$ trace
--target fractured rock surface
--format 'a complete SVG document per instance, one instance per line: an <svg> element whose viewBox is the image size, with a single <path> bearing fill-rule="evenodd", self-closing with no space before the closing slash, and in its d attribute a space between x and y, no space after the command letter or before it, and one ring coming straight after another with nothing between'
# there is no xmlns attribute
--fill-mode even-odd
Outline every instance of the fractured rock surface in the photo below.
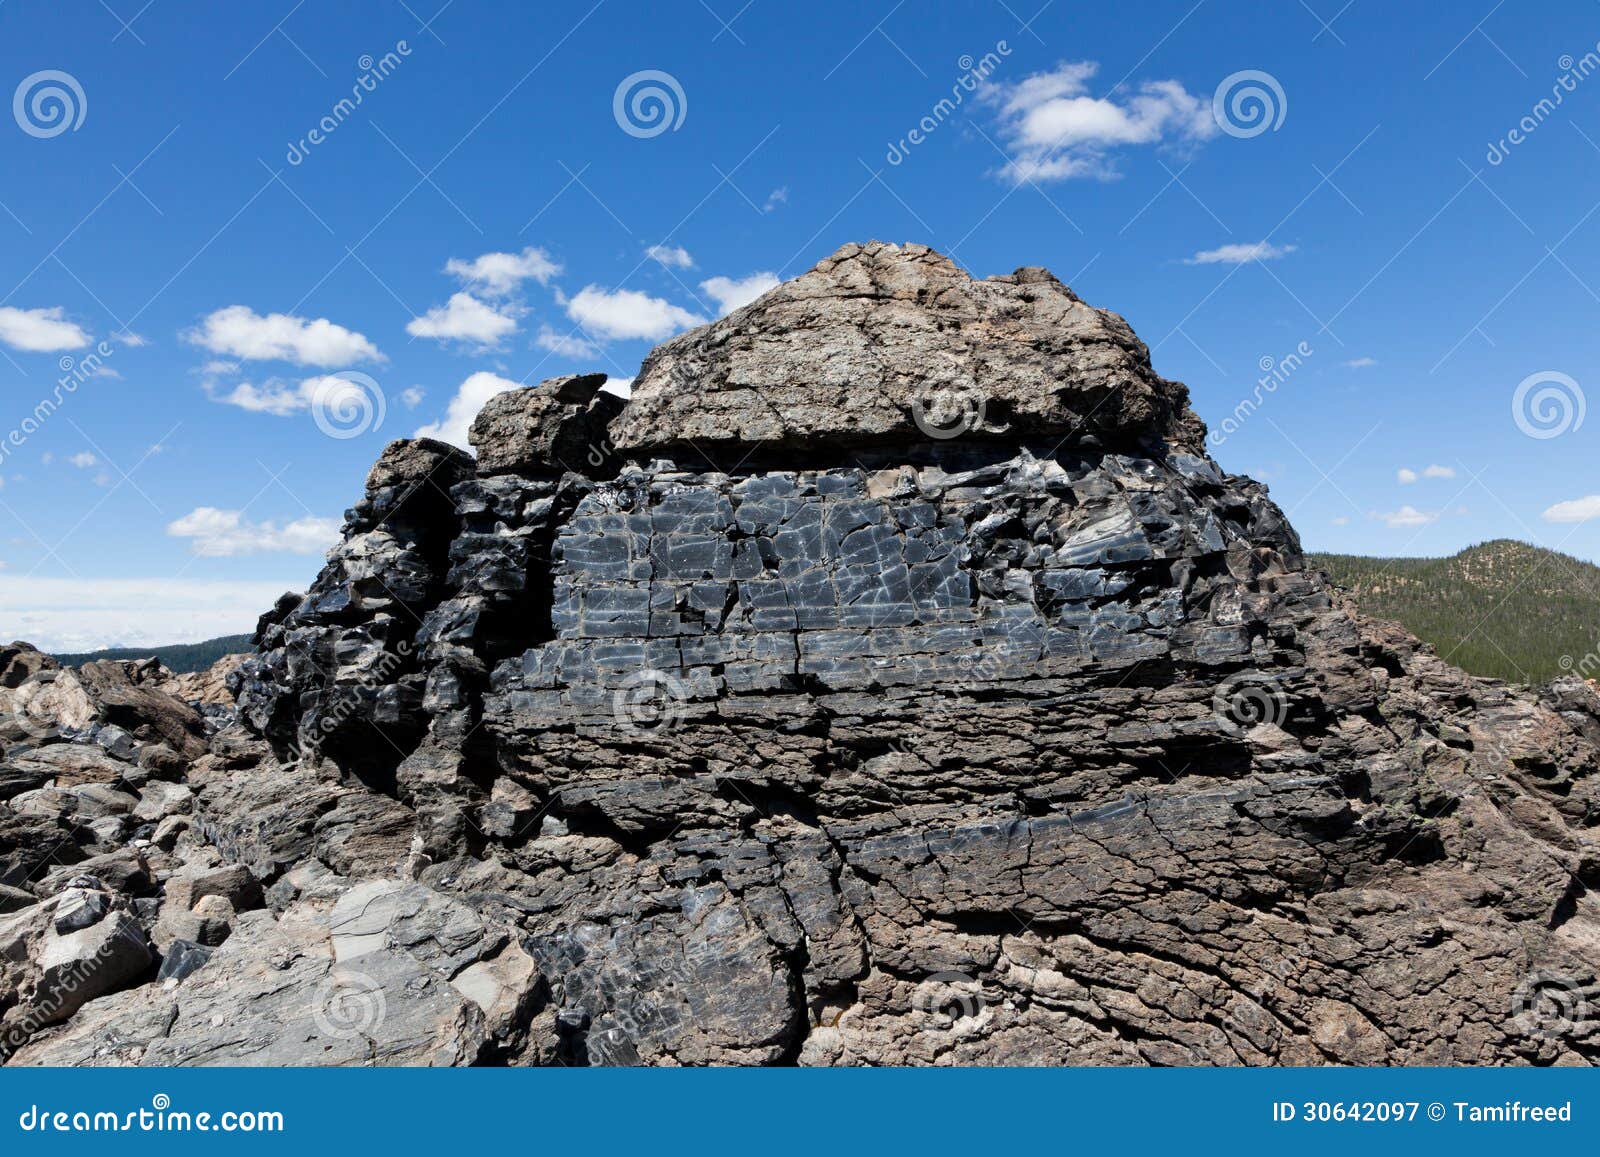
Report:
<svg viewBox="0 0 1600 1157"><path fill-rule="evenodd" d="M1537 693L1464 676L1396 627L1367 620L1303 562L1297 537L1261 486L1213 464L1182 386L1158 378L1125 322L1085 305L1041 270L975 282L931 250L853 245L748 307L657 349L620 417L594 375L498 396L473 428L480 459L427 440L390 445L314 586L263 616L256 654L231 673L238 722L208 719L200 755L148 722L80 723L7 752L0 820L1 914L26 965L1 975L18 995L36 988L40 938L130 918L148 939L147 960L61 1021L29 1025L15 1063L798 1064L1589 1064L1598 1059L1600 701L1576 679ZM923 384L980 392L986 421L951 439L913 413ZM69 868L28 851L56 832ZM24 687L57 674L13 655Z"/></svg>

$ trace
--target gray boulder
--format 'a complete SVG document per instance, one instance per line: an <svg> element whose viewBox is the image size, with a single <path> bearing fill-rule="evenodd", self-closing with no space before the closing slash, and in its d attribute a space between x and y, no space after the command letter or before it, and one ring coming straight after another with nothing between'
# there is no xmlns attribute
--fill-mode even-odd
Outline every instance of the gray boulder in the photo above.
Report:
<svg viewBox="0 0 1600 1157"><path fill-rule="evenodd" d="M717 321L664 342L644 361L627 408L612 426L612 439L622 452L681 455L685 462L709 466L702 454L728 469L748 454L830 456L842 448L922 444L955 433L974 439L1050 438L1073 445L1092 435L1106 443L1136 446L1158 437L1177 447L1199 450L1205 430L1187 407L1187 389L1154 374L1146 348L1120 316L1087 305L1045 269L1029 268L977 281L948 258L922 245L848 244L804 274Z"/></svg>
<svg viewBox="0 0 1600 1157"><path fill-rule="evenodd" d="M554 378L529 388L505 391L490 398L475 419L468 436L477 453L477 468L480 475L509 474L536 476L574 472L600 477L615 457L607 435L607 423L623 408L623 399L601 391L607 375L598 373Z"/></svg>

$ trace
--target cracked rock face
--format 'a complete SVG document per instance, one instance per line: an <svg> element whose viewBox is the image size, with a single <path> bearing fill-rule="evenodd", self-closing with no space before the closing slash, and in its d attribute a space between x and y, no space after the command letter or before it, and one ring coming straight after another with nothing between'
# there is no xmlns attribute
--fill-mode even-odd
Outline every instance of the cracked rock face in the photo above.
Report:
<svg viewBox="0 0 1600 1157"><path fill-rule="evenodd" d="M1186 389L1153 373L1147 349L1120 316L1085 304L1044 268L1023 268L1010 275L974 281L948 258L921 245L849 244L811 270L725 318L660 344L635 378L631 402L610 430L620 451L674 453L685 467L702 468L710 462L729 468L746 456L805 466L807 455L847 446L925 445L931 430L979 439L1049 438L1058 444L1095 436L1106 442L1135 444L1156 438L1195 449L1203 431L1188 409Z"/></svg>
<svg viewBox="0 0 1600 1157"><path fill-rule="evenodd" d="M38 1032L17 1059L33 1063L989 1064L1585 1064L1600 1060L1596 808L1600 704L1578 680L1536 693L1464 676L1395 627L1367 621L1303 561L1296 536L1263 488L1210 462L1181 386L1156 378L1132 333L1037 270L976 283L929 250L874 245L848 248L744 310L657 350L622 416L609 419L567 382L505 396L481 426L479 462L438 443L398 442L385 451L318 581L262 617L258 653L230 676L240 718L184 766L181 786L117 800L113 773L86 759L21 760L0 838L30 888L29 861L4 825L102 825L139 806L160 819L142 888L165 896L149 913L168 979L101 996ZM1008 401L1006 427L928 436L900 407L917 381L959 381ZM539 454L581 429L598 442L561 470ZM845 361L885 390L829 395ZM716 444L734 448L725 473L704 469ZM206 919L227 933L218 947L201 944Z"/></svg>

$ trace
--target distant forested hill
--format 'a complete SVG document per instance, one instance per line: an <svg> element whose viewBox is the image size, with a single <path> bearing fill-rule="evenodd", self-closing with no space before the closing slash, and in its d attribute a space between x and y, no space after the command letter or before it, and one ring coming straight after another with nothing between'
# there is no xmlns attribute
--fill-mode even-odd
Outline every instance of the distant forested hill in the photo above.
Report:
<svg viewBox="0 0 1600 1157"><path fill-rule="evenodd" d="M1437 648L1441 657L1471 673L1513 681L1539 683L1570 672L1600 678L1600 568L1564 554L1512 540L1495 540L1471 547L1449 558L1382 558L1319 554L1308 555L1309 564L1327 570L1334 581L1352 592L1364 614L1394 620Z"/></svg>
<svg viewBox="0 0 1600 1157"><path fill-rule="evenodd" d="M221 637L192 644L182 644L149 648L120 648L73 654L58 654L54 657L66 666L102 659L141 659L155 657L176 674L205 670L224 655L252 651L251 635L241 634Z"/></svg>

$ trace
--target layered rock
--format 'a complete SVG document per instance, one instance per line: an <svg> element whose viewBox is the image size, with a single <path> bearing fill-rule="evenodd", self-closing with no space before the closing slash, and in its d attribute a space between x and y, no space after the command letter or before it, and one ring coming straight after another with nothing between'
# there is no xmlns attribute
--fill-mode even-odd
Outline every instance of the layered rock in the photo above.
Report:
<svg viewBox="0 0 1600 1157"><path fill-rule="evenodd" d="M190 799L158 791L129 805L159 810L186 862L156 861L147 924L170 980L100 997L34 1036L19 1061L63 1063L1074 1064L1586 1063L1599 1059L1595 824L1600 702L1575 679L1541 695L1463 676L1397 628L1367 621L1303 561L1295 534L1259 484L1223 473L1203 452L1203 427L1119 317L1089 308L1042 270L975 282L928 249L850 245L802 278L652 354L620 416L592 375L498 396L473 427L477 460L437 442L398 442L385 450L318 581L262 618L258 653L233 675L242 726L220 730L181 776ZM315 990L365 992L350 1017ZM13 774L59 785L36 757ZM40 814L81 825L85 803Z"/></svg>

